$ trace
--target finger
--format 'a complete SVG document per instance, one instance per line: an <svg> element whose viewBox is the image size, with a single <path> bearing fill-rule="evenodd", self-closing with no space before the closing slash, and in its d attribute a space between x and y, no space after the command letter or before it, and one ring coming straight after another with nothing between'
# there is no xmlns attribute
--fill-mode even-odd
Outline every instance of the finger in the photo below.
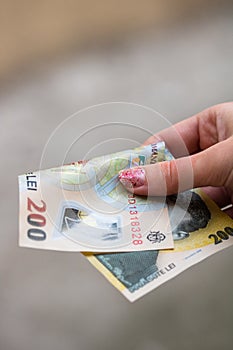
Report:
<svg viewBox="0 0 233 350"><path fill-rule="evenodd" d="M225 213L232 218L233 218L233 207L230 208L223 211Z"/></svg>
<svg viewBox="0 0 233 350"><path fill-rule="evenodd" d="M180 192L193 187L193 174L192 163L190 160L191 156L186 158L180 158L176 160L168 161L163 162L138 168L132 168L121 171L119 175L119 178L121 182L129 191L139 195L144 195L161 196ZM182 179L180 178L184 175Z"/></svg>
<svg viewBox="0 0 233 350"><path fill-rule="evenodd" d="M145 166L140 168L132 168L121 172L119 176L121 182L131 191L139 195L157 195L155 196L167 195L184 191L194 187L213 186L217 187L225 185L228 177L229 177L233 167L233 160L231 152L232 146L232 139L228 139L201 152L189 157L185 157L170 161L163 162Z"/></svg>
<svg viewBox="0 0 233 350"><path fill-rule="evenodd" d="M198 120L196 116L192 116L194 117L189 118L166 129L165 129L158 133L152 136L145 141L143 145L147 145L161 141L164 141L168 149L171 150L174 157L182 157L195 152L199 151L199 145L198 124Z"/></svg>
<svg viewBox="0 0 233 350"><path fill-rule="evenodd" d="M231 199L228 193L224 187L213 187L207 186L209 187L203 187L202 189L217 205L221 208L222 208L230 204L231 204Z"/></svg>
<svg viewBox="0 0 233 350"><path fill-rule="evenodd" d="M233 103L226 103L211 107L189 118L178 123L173 126L163 130L147 139L144 144L145 145L163 140L171 151L175 157L180 157L195 153L205 149L226 138L229 137L228 132L229 130L233 131L233 118L232 113Z"/></svg>

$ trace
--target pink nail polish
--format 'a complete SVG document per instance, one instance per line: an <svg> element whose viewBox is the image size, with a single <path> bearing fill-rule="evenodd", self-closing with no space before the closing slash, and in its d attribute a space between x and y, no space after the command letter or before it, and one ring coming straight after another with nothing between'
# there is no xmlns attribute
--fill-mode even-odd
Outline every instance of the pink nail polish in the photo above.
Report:
<svg viewBox="0 0 233 350"><path fill-rule="evenodd" d="M143 186L145 182L145 170L141 168L131 168L121 171L119 174L119 179L124 186L128 188L132 188L139 187Z"/></svg>

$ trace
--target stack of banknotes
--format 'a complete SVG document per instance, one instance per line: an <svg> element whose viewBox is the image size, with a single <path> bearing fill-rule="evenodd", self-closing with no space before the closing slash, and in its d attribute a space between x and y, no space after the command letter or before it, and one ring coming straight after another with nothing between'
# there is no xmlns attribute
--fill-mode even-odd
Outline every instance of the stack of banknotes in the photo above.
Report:
<svg viewBox="0 0 233 350"><path fill-rule="evenodd" d="M166 197L140 197L128 192L121 184L118 177L119 171L131 167L154 163L173 159L172 155L166 148L164 142L159 143L100 157L87 161L81 161L55 168L29 173L19 176L20 205L19 232L19 246L24 247L65 251L82 252L92 265L105 276L112 285L116 288L130 301L136 300L186 269L209 256L233 244L233 220L219 209L215 203L200 190L187 191L179 194Z"/></svg>

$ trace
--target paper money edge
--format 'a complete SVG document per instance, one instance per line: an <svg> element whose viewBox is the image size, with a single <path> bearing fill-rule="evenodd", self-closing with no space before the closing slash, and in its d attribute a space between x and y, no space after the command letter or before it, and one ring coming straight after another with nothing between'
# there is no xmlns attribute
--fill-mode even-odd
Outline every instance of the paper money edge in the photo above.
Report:
<svg viewBox="0 0 233 350"><path fill-rule="evenodd" d="M120 292L131 302L137 301L145 295L160 287L165 283L173 279L182 273L195 265L196 265L202 262L209 257L221 252L221 251L231 247L233 245L233 241L232 243L225 246L222 246L221 250L218 250L214 251L210 254L202 257L200 260L190 263L184 267L179 268L165 277L164 278L158 285L154 286L152 282L152 285L148 284L146 287L147 291L143 293L140 295L133 294L128 291L126 287L124 288L126 289Z"/></svg>
<svg viewBox="0 0 233 350"><path fill-rule="evenodd" d="M94 254L86 252L82 252L82 253L88 260L104 277L116 288L121 292L123 293L126 288L104 265L96 258Z"/></svg>

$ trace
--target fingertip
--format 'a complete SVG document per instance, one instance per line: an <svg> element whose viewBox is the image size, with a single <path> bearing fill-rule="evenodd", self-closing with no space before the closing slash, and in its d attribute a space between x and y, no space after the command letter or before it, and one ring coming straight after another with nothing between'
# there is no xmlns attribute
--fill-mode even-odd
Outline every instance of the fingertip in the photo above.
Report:
<svg viewBox="0 0 233 350"><path fill-rule="evenodd" d="M143 167L134 167L136 168L131 168L123 170L119 173L119 179L122 184L128 189L132 189L143 186L145 183L145 171Z"/></svg>

